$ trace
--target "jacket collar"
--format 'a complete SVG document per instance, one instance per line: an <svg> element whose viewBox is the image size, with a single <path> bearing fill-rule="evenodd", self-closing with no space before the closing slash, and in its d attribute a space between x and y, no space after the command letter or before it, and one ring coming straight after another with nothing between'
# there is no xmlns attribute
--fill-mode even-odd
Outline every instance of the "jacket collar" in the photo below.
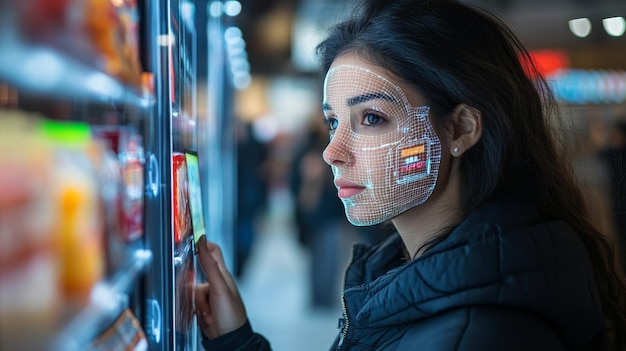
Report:
<svg viewBox="0 0 626 351"><path fill-rule="evenodd" d="M489 203L472 213L444 240L413 261L402 264L403 251L401 239L396 234L380 245L369 249L359 246L354 248L354 258L346 273L345 303L350 325L359 328L384 328L415 322L452 308L470 305L489 305L522 309L542 316L553 323L572 344L589 339L596 333L589 325L603 325L597 285L586 249L572 228L562 221L541 221L533 207L518 201L500 200Z"/></svg>

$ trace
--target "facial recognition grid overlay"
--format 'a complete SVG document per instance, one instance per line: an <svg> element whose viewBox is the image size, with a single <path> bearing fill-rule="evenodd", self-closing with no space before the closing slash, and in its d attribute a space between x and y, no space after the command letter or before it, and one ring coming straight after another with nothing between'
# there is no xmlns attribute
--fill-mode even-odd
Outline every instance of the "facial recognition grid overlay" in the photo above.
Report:
<svg viewBox="0 0 626 351"><path fill-rule="evenodd" d="M325 161L330 164L341 199L344 205L347 218L353 224L359 226L373 225L386 221L411 208L421 204L429 198L436 184L441 154L441 144L429 119L429 110L428 106L412 107L401 88L384 77L366 68L352 65L340 65L329 69L324 86L324 97L325 115L331 126L331 140L324 154Z"/></svg>

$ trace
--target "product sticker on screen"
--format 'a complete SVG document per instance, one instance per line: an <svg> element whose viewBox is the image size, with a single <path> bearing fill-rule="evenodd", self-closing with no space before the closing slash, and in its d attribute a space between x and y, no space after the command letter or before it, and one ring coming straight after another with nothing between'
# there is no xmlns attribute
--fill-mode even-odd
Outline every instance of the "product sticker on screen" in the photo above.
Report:
<svg viewBox="0 0 626 351"><path fill-rule="evenodd" d="M200 174L198 156L196 152L188 150L185 150L186 163L187 167L189 204L191 215L194 240L194 244L197 253L197 244L200 238L206 234L205 224L204 220L201 188L200 179Z"/></svg>

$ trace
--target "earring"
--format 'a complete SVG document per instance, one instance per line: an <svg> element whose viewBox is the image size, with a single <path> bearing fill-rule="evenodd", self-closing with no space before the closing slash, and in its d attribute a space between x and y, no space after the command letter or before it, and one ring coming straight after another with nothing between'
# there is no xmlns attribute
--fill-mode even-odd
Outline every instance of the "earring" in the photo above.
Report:
<svg viewBox="0 0 626 351"><path fill-rule="evenodd" d="M455 154L459 152L459 147L457 146L456 145L453 149L453 153Z"/></svg>

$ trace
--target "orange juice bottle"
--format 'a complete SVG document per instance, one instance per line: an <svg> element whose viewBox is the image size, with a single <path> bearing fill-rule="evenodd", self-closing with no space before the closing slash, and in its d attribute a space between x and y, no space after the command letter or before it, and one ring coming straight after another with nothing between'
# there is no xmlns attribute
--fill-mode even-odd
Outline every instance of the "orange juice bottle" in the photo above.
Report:
<svg viewBox="0 0 626 351"><path fill-rule="evenodd" d="M97 178L88 156L91 140L89 125L75 122L57 122L49 121L44 124L44 129L56 145L54 180L54 196L59 212L56 226L61 256L61 286L68 303L69 313L73 313L75 308L81 308L87 303L92 289L97 282L103 278L105 269L104 238L104 223L99 200Z"/></svg>

